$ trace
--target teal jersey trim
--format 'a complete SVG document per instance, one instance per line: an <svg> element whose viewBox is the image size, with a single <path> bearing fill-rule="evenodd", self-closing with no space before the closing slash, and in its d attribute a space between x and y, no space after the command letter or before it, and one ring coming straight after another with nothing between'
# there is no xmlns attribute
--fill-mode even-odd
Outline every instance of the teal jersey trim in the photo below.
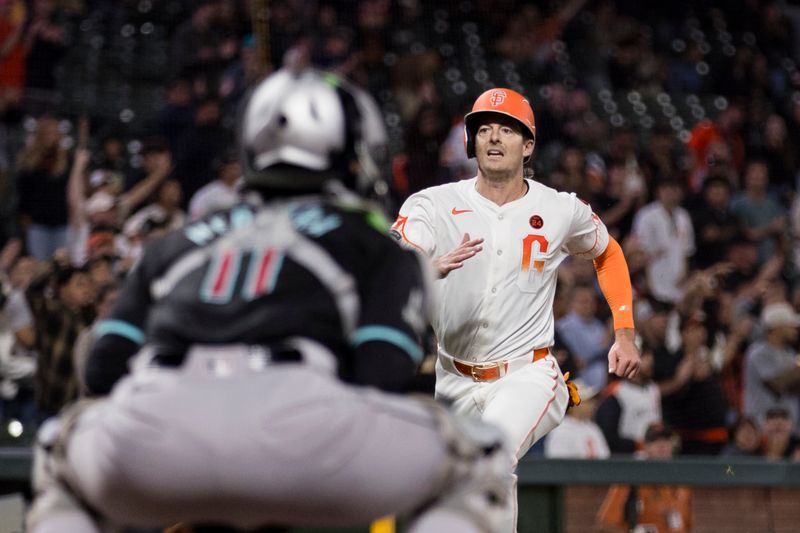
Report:
<svg viewBox="0 0 800 533"><path fill-rule="evenodd" d="M366 342L373 341L383 341L394 345L405 351L415 362L419 363L422 359L424 354L422 348L411 338L401 331L388 326L376 325L368 325L360 328L354 332L351 338L351 342L353 346L357 346Z"/></svg>
<svg viewBox="0 0 800 533"><path fill-rule="evenodd" d="M114 334L120 336L140 345L144 343L145 339L145 335L143 331L137 327L127 322L120 320L103 320L97 324L95 332L96 339L109 334Z"/></svg>

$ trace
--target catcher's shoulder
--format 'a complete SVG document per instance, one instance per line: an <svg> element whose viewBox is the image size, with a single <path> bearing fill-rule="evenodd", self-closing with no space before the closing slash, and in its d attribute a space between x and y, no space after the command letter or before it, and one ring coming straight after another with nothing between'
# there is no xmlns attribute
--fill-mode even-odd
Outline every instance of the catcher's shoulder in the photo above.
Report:
<svg viewBox="0 0 800 533"><path fill-rule="evenodd" d="M368 200L348 201L341 201L336 200L325 203L325 208L330 212L336 214L342 218L344 227L350 230L361 228L363 230L386 235L389 231L391 222L380 205Z"/></svg>

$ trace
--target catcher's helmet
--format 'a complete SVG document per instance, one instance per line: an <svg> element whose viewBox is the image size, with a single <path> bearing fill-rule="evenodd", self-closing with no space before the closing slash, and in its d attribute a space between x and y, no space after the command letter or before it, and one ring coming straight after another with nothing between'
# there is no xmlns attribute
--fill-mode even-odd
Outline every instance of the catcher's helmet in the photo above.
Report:
<svg viewBox="0 0 800 533"><path fill-rule="evenodd" d="M312 69L297 71L282 69L272 74L253 89L245 101L239 117L239 142L245 184L256 188L278 192L311 192L321 190L328 181L337 180L359 193L368 194L386 184L381 181L382 162L385 158L387 137L378 106L366 92L332 74Z"/></svg>
<svg viewBox="0 0 800 533"><path fill-rule="evenodd" d="M536 134L535 117L532 109L527 99L518 92L505 88L494 88L483 93L476 99L471 112L465 115L465 145L468 158L475 158L475 136L477 132L477 119L480 114L487 113L497 113L506 115L518 121L522 127L524 135L529 135L535 142Z"/></svg>

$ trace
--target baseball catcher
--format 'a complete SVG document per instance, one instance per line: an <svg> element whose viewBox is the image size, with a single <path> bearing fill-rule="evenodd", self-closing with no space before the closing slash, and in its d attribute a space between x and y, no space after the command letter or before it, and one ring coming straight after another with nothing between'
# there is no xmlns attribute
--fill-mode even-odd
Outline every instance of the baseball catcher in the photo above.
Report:
<svg viewBox="0 0 800 533"><path fill-rule="evenodd" d="M491 532L510 485L510 464L498 430L486 424L459 420L433 403L398 395L409 383L422 353L420 339L427 322L429 297L424 263L386 236L386 219L361 197L377 183L385 134L376 104L367 94L333 75L313 70L278 71L256 86L243 105L239 129L241 156L248 191L240 204L200 220L151 244L130 274L111 317L99 325L86 370L86 384L97 397L77 404L41 428L35 461L35 500L27 522L32 533L109 531L118 526L157 527L176 523L215 524L246 529L271 525L330 526L365 524L388 513L410 515L414 532Z"/></svg>

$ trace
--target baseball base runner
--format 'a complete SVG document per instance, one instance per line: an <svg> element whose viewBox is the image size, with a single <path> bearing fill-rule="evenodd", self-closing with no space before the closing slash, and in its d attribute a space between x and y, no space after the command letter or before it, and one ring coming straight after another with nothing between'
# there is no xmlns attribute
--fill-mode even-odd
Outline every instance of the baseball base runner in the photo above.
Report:
<svg viewBox="0 0 800 533"><path fill-rule="evenodd" d="M597 215L573 193L559 192L524 176L523 167L533 154L536 132L533 110L523 95L509 89L491 89L480 96L465 119L465 140L468 157L477 157L479 173L474 178L425 189L406 199L392 228L394 238L432 258L439 274L437 307L432 320L438 343L436 396L451 400L455 411L479 417L502 428L518 461L532 445L561 422L571 396L555 358L550 351L554 336L553 304L559 265L570 255L594 261L600 284L614 315L616 341L609 353L609 371L627 377L636 371L639 355L633 342L632 293L626 262L620 248ZM511 499L504 533L516 530L516 494Z"/></svg>

